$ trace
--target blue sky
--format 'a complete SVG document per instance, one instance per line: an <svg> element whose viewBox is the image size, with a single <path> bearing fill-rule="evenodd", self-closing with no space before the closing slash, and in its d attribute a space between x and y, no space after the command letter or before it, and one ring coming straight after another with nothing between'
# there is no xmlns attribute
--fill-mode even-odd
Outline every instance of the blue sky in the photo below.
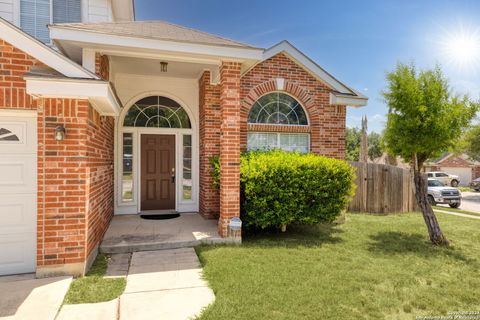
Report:
<svg viewBox="0 0 480 320"><path fill-rule="evenodd" d="M449 79L454 92L467 93L477 100L480 96L480 51L477 60L460 66L455 57L445 53L462 29L468 35L475 34L480 37L480 1L412 0L380 0L376 1L362 0L327 1L319 0L306 1L258 0L227 1L221 0L135 0L136 20L165 20L266 48L286 39L343 82L361 91L370 98L368 106L358 109L348 108L347 126L359 126L361 115L368 115L370 131L381 131L385 123L386 106L381 97L381 92L385 87L385 72L393 69L397 61L407 62L414 61L418 67L432 67L438 62Z"/></svg>

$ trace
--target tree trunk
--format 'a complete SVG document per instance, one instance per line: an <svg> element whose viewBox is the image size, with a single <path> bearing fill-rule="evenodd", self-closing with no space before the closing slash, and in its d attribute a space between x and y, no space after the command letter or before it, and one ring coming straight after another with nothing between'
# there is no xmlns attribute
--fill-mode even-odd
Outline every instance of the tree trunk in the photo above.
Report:
<svg viewBox="0 0 480 320"><path fill-rule="evenodd" d="M417 203L420 208L422 212L425 223L426 224L431 242L435 245L448 245L449 243L445 236L443 234L441 230L438 222L431 206L428 200L426 180L416 165L414 171L415 196L416 196Z"/></svg>

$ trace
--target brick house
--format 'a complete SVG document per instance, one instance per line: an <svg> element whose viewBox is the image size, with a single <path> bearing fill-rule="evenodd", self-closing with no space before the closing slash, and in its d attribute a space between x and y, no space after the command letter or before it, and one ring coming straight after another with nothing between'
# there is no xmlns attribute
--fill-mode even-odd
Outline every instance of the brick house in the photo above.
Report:
<svg viewBox="0 0 480 320"><path fill-rule="evenodd" d="M424 172L435 171L439 171L459 176L459 185L464 186L468 186L472 180L480 177L480 162L473 160L466 154L445 153L437 159L429 162L424 166Z"/></svg>
<svg viewBox="0 0 480 320"><path fill-rule="evenodd" d="M97 253L98 247L113 215L135 214L151 210L162 212L197 212L205 218L218 219L218 233L226 237L226 226L231 218L239 216L239 157L242 150L270 147L316 153L343 159L345 151L344 141L347 106L366 106L367 98L339 81L285 40L267 50L161 21L140 22L134 20L132 0L70 0L66 8L57 8L57 0L19 0L0 8L0 120L0 274L36 272L38 276L57 274L83 274ZM212 189L209 157L221 155L221 187L219 192ZM38 8L45 6L44 10L32 10L33 3Z"/></svg>

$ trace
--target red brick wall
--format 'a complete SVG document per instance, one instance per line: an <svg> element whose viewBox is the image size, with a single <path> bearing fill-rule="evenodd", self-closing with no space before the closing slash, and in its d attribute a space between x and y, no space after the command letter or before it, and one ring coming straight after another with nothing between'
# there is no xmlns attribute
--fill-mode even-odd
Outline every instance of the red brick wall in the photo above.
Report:
<svg viewBox="0 0 480 320"><path fill-rule="evenodd" d="M241 98L242 102L241 119L241 140L242 150L246 149L248 126L253 130L270 131L302 132L309 131L311 139L311 152L342 159L345 155L345 129L346 107L330 105L329 95L331 91L327 86L315 78L286 56L281 53L258 64L241 78ZM295 97L305 108L309 117L309 128L292 127L258 126L247 125L248 114L251 107L259 97L269 92L278 91L276 85L276 78L283 78L285 83L283 91Z"/></svg>
<svg viewBox="0 0 480 320"><path fill-rule="evenodd" d="M199 211L205 218L218 218L219 214L219 190L214 190L212 186L212 181L210 159L212 156L220 154L220 131L219 129L221 120L220 101L220 85L210 85L210 72L206 70L199 81L199 110L200 126L199 130L200 172L199 179L200 185L199 198L200 196L199 207Z"/></svg>
<svg viewBox="0 0 480 320"><path fill-rule="evenodd" d="M240 216L240 128L241 124L240 111L240 76L241 64L237 62L223 62L220 68L220 106L221 110L220 143L220 215L218 225L219 234L222 236L227 236L227 226L231 218Z"/></svg>
<svg viewBox="0 0 480 320"><path fill-rule="evenodd" d="M110 71L109 64L109 60L108 56L104 55L99 54L101 53L96 53L95 56L95 73L100 76L103 80L109 80Z"/></svg>
<svg viewBox="0 0 480 320"><path fill-rule="evenodd" d="M114 161L113 147L114 143L114 118L110 117L100 116L97 111L90 107L88 126L87 148L88 170L88 197L87 232L88 236L87 243L87 257L102 239L107 229L113 215L114 199L113 191L114 187L113 183L114 171L113 165Z"/></svg>
<svg viewBox="0 0 480 320"><path fill-rule="evenodd" d="M85 262L86 257L100 240L113 213L113 117L100 117L89 104L87 100L63 99L33 99L25 93L26 84L22 76L35 65L43 65L40 62L0 39L0 108L38 110L38 160L37 177L38 181L37 228L37 267ZM66 140L57 142L53 137L55 126L62 124L66 127Z"/></svg>

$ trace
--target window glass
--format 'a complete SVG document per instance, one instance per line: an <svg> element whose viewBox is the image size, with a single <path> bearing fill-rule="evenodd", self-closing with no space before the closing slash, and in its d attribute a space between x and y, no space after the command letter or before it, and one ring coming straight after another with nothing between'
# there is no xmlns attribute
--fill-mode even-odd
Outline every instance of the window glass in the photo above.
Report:
<svg viewBox="0 0 480 320"><path fill-rule="evenodd" d="M182 185L182 194L184 200L192 200L192 135L183 135L183 162Z"/></svg>
<svg viewBox="0 0 480 320"><path fill-rule="evenodd" d="M305 153L309 151L309 134L276 133L254 132L250 132L248 135L247 146L248 150L260 150L281 149L287 151L293 151Z"/></svg>
<svg viewBox="0 0 480 320"><path fill-rule="evenodd" d="M284 93L274 92L265 95L258 99L252 107L249 114L248 123L266 124L287 125L308 125L308 122L306 114L303 108L298 101L297 101L292 97Z"/></svg>
<svg viewBox="0 0 480 320"><path fill-rule="evenodd" d="M429 177L433 177L433 174L431 173L427 173L428 178Z"/></svg>
<svg viewBox="0 0 480 320"><path fill-rule="evenodd" d="M179 128L191 128L190 120L186 112L178 103L171 99L159 96L152 96L139 100L138 102L131 106L126 115L124 121L124 126L131 127L146 127Z"/></svg>
<svg viewBox="0 0 480 320"><path fill-rule="evenodd" d="M122 164L122 202L129 202L133 201L133 133L123 133L123 141Z"/></svg>
<svg viewBox="0 0 480 320"><path fill-rule="evenodd" d="M436 177L447 177L448 175L444 173L438 173L437 172Z"/></svg>
<svg viewBox="0 0 480 320"><path fill-rule="evenodd" d="M41 41L45 43L50 43L49 32L47 26L50 22L50 0L20 0L20 25L22 30Z"/></svg>
<svg viewBox="0 0 480 320"><path fill-rule="evenodd" d="M53 23L64 23L81 22L81 0L53 0L52 9L53 7L53 12L52 17Z"/></svg>

